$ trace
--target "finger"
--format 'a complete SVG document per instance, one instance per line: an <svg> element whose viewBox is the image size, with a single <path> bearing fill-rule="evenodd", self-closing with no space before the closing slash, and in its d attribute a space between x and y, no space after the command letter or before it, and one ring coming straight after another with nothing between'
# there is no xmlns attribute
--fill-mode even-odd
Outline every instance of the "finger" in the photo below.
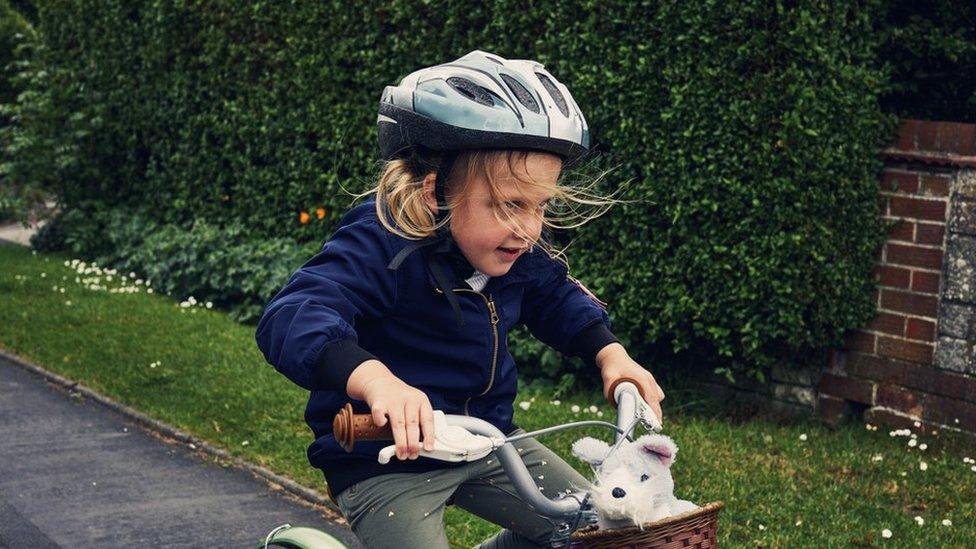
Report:
<svg viewBox="0 0 976 549"><path fill-rule="evenodd" d="M660 401L664 399L664 392L657 383L652 381L647 389L647 393L652 401L653 400Z"/></svg>
<svg viewBox="0 0 976 549"><path fill-rule="evenodd" d="M404 413L404 408L401 406L393 409L389 412L391 430L393 434L395 446L396 457L401 460L406 459L407 452L406 435Z"/></svg>
<svg viewBox="0 0 976 549"><path fill-rule="evenodd" d="M428 451L432 451L433 449L435 437L433 413L431 405L428 400L421 408L421 425L423 434L424 448Z"/></svg>
<svg viewBox="0 0 976 549"><path fill-rule="evenodd" d="M377 402L371 406L371 412L373 423L378 427L386 426L387 420L386 414L387 412L387 408L385 404L381 402Z"/></svg>
<svg viewBox="0 0 976 549"><path fill-rule="evenodd" d="M648 372L646 378L643 380L642 387L643 394L648 396L647 401L655 400L659 401L664 399L664 395L663 391L652 374Z"/></svg>
<svg viewBox="0 0 976 549"><path fill-rule="evenodd" d="M415 459L418 457L420 448L419 439L419 424L420 408L419 403L412 403L407 405L405 409L406 435L407 450L409 459Z"/></svg>
<svg viewBox="0 0 976 549"><path fill-rule="evenodd" d="M654 403L649 403L652 410L657 417L663 427L663 412L661 407L658 402L652 402Z"/></svg>

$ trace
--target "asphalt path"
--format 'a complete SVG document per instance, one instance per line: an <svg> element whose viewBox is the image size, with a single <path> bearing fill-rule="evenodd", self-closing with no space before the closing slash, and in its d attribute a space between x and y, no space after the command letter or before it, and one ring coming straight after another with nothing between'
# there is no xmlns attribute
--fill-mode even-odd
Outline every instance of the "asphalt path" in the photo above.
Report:
<svg viewBox="0 0 976 549"><path fill-rule="evenodd" d="M352 547L361 547L348 528L328 521L322 511L298 502L246 471L202 459L185 445L168 443L146 432L124 416L93 401L75 397L0 356L0 549L72 547L253 547L269 531L282 523L309 526L328 532Z"/></svg>

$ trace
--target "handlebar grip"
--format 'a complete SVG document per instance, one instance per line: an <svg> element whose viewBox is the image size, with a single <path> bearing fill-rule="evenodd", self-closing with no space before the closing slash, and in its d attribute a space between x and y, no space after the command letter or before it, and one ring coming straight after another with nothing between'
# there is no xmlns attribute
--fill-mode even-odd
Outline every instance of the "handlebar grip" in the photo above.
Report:
<svg viewBox="0 0 976 549"><path fill-rule="evenodd" d="M621 377L613 382L609 388L607 399L613 407L617 406L614 396L617 386L625 382L630 382L635 386L640 394L642 399L646 402L648 401L638 381L635 379L627 377Z"/></svg>
<svg viewBox="0 0 976 549"><path fill-rule="evenodd" d="M347 403L336 415L333 422L333 435L340 446L348 452L351 452L357 440L394 440L392 430L389 423L381 427L374 424L371 414L354 414L351 403Z"/></svg>

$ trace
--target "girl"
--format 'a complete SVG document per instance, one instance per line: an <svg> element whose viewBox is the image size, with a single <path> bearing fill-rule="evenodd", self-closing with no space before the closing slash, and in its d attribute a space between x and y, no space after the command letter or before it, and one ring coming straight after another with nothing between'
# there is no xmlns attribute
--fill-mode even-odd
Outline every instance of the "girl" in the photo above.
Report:
<svg viewBox="0 0 976 549"><path fill-rule="evenodd" d="M633 378L660 419L664 395L651 374L634 362L612 333L604 304L570 276L542 230L556 204L574 213L573 204L608 205L558 183L563 166L579 158L590 146L587 125L568 89L534 60L508 60L478 49L453 62L416 71L383 92L378 110L379 142L386 164L370 199L349 211L320 253L303 265L271 300L257 327L256 340L267 360L291 380L312 392L304 415L316 438L307 451L310 464L323 470L332 497L359 538L369 547L448 547L443 525L444 506L453 503L506 528L482 547L537 547L548 542L554 525L532 513L515 494L497 459L450 463L422 457L435 440L432 410L480 417L509 434L522 431L512 424L512 405L517 392L515 363L507 348L507 332L522 322L543 342L600 370L605 394L619 378ZM376 459L383 442L358 442L349 454L332 437L332 417L350 400L356 412L371 412L376 425L391 424L398 460L382 466ZM545 495L584 487L588 482L555 454L531 438L515 443Z"/></svg>

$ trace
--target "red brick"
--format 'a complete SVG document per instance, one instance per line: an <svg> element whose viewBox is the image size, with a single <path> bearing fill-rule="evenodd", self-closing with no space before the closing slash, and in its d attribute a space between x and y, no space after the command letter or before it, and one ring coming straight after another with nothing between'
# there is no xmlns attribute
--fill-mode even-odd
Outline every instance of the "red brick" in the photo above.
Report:
<svg viewBox="0 0 976 549"><path fill-rule="evenodd" d="M845 349L860 351L870 353L874 353L876 336L872 334L859 331L852 331L847 333L844 339L844 345Z"/></svg>
<svg viewBox="0 0 976 549"><path fill-rule="evenodd" d="M917 193L920 182L920 174L915 172L889 171L885 170L883 174L880 188L881 192L890 192Z"/></svg>
<svg viewBox="0 0 976 549"><path fill-rule="evenodd" d="M886 244L885 264L896 264L920 267L935 270L940 270L942 266L943 250L936 248L923 248L919 246L890 243Z"/></svg>
<svg viewBox="0 0 976 549"><path fill-rule="evenodd" d="M932 370L931 383L927 390L931 393L970 402L976 404L976 378L942 370Z"/></svg>
<svg viewBox="0 0 976 549"><path fill-rule="evenodd" d="M904 336L905 332L905 323L906 317L896 314L881 312L865 327L865 329L889 334L899 336Z"/></svg>
<svg viewBox="0 0 976 549"><path fill-rule="evenodd" d="M914 422L919 420L923 425L926 432L933 430L941 430L940 424L966 429L961 432L971 437L975 445L976 443L976 424L968 424L964 421L970 411L968 406L959 409L951 403L927 403L922 404L923 408L921 417L907 416L901 415L897 412L880 406L871 408L865 411L863 419L866 422L898 428L904 428L915 429ZM954 419L959 419L961 423L955 424Z"/></svg>
<svg viewBox="0 0 976 549"><path fill-rule="evenodd" d="M915 241L921 244L938 245L942 245L944 240L944 235L945 225L939 224L917 223L916 228Z"/></svg>
<svg viewBox="0 0 976 549"><path fill-rule="evenodd" d="M914 238L915 223L909 220L903 219L895 219L893 226L889 229L887 237L890 240L900 240L910 242L912 242Z"/></svg>
<svg viewBox="0 0 976 549"><path fill-rule="evenodd" d="M917 143L917 150L924 151L931 151L933 152L938 150L938 139L939 127L937 122L925 121L920 121L916 129Z"/></svg>
<svg viewBox="0 0 976 549"><path fill-rule="evenodd" d="M956 130L957 123L947 122L939 122L937 130L937 143L938 151L943 152L951 152L955 150L957 133Z"/></svg>
<svg viewBox="0 0 976 549"><path fill-rule="evenodd" d="M911 288L913 291L933 294L938 296L941 275L937 273L917 271L912 271L912 279Z"/></svg>
<svg viewBox="0 0 976 549"><path fill-rule="evenodd" d="M893 196L889 199L890 205L890 215L893 217L904 217L934 221L945 221L946 217L946 200L932 200L900 196Z"/></svg>
<svg viewBox="0 0 976 549"><path fill-rule="evenodd" d="M976 124L963 124L960 128L957 137L956 153L965 156L976 155Z"/></svg>
<svg viewBox="0 0 976 549"><path fill-rule="evenodd" d="M941 175L926 175L922 177L922 189L924 193L931 196L946 197L949 195L949 177Z"/></svg>
<svg viewBox="0 0 976 549"><path fill-rule="evenodd" d="M970 432L976 431L976 404L964 402L965 401L927 394L921 397L924 410L923 417ZM960 423L954 423L958 419Z"/></svg>
<svg viewBox="0 0 976 549"><path fill-rule="evenodd" d="M932 364L934 350L932 345L891 338L883 336L878 336L877 341L877 354L883 356L924 364Z"/></svg>
<svg viewBox="0 0 976 549"><path fill-rule="evenodd" d="M899 129L898 141L897 148L906 151L911 151L916 149L916 134L919 121L915 120L909 119L903 121Z"/></svg>
<svg viewBox="0 0 976 549"><path fill-rule="evenodd" d="M885 384L878 384L874 403L873 404L890 408L910 414L914 416L921 416L923 411L921 404L922 397L920 393L902 388L897 386Z"/></svg>
<svg viewBox="0 0 976 549"><path fill-rule="evenodd" d="M871 404L874 394L874 388L875 384L871 381L840 376L828 373L824 373L821 377L819 385L819 394L825 395L861 403Z"/></svg>
<svg viewBox="0 0 976 549"><path fill-rule="evenodd" d="M871 380L888 382L893 384L904 385L905 370L907 363L886 358L858 353L850 353L846 365L846 370L850 376L867 378Z"/></svg>
<svg viewBox="0 0 976 549"><path fill-rule="evenodd" d="M858 353L850 353L846 360L845 369L849 376L887 383L925 392L976 403L976 378L936 369L932 366Z"/></svg>
<svg viewBox="0 0 976 549"><path fill-rule="evenodd" d="M878 265L875 270L879 276L879 284L883 286L895 288L906 289L910 288L911 276L911 271L905 268L886 265Z"/></svg>
<svg viewBox="0 0 976 549"><path fill-rule="evenodd" d="M827 395L820 394L818 399L817 412L821 420L830 425L837 426L850 409L845 400Z"/></svg>
<svg viewBox="0 0 976 549"><path fill-rule="evenodd" d="M847 353L841 349L835 348L831 348L828 353L826 371L837 372L842 372L845 368L847 357Z"/></svg>
<svg viewBox="0 0 976 549"><path fill-rule="evenodd" d="M911 293L888 289L883 289L881 297L881 308L891 311L896 311L924 317L936 318L938 300L935 296Z"/></svg>
<svg viewBox="0 0 976 549"><path fill-rule="evenodd" d="M875 407L865 411L864 416L864 422L898 428L913 428L915 418L906 417L902 416L880 407Z"/></svg>
<svg viewBox="0 0 976 549"><path fill-rule="evenodd" d="M911 339L934 343L935 339L935 323L930 321L910 317L907 321L906 338Z"/></svg>

